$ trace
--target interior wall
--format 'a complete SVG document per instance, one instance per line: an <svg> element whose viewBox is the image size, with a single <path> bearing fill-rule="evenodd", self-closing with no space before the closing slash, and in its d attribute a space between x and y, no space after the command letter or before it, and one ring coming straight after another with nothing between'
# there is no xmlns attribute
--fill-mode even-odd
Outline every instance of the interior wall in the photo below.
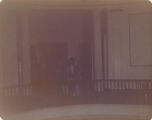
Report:
<svg viewBox="0 0 152 120"><path fill-rule="evenodd" d="M136 5L122 6L117 7L117 9L110 9L108 12L108 46L109 56L108 54L109 60L109 78L112 79L144 79L142 80L152 79L152 33L151 35L152 29L152 21L151 23L152 17L152 9L150 5L148 4L145 5L137 4Z"/></svg>
<svg viewBox="0 0 152 120"><path fill-rule="evenodd" d="M23 74L24 82L28 83L29 82L30 82L31 73L30 50L32 45L40 44L42 43L49 44L64 43L68 48L68 54L67 58L73 57L77 59L78 60L80 60L80 56L83 54L86 49L80 53L80 49L85 42L86 44L92 42L93 37L93 33L91 28L92 28L92 17L90 13L91 12L80 10L52 10L46 10L40 9L38 10L33 11L35 12L24 11L26 12L22 14L22 30L23 50ZM68 22L70 22L69 24L68 26ZM87 59L86 57L85 60Z"/></svg>
<svg viewBox="0 0 152 120"><path fill-rule="evenodd" d="M143 5L128 5L120 6L113 8L107 8L108 12L107 16L108 22L108 78L113 79L152 79L152 46L151 48L152 38L151 34L152 26L151 20L152 16L152 10L151 6L147 5ZM13 85L18 84L18 71L17 48L16 13L11 9L1 8L0 15L1 19L0 28L0 45L1 49L0 54L0 81L3 83L0 85ZM28 18L25 13L25 15L22 19L23 23L22 29L23 49L26 49L26 51L23 51L23 73L24 79L28 84L30 81L30 68L29 47L29 43L28 38L29 40L28 29ZM97 50L101 50L101 42L102 38L101 33L101 28L99 27L101 18L100 17L100 10L97 14L95 10L94 17L94 31L98 31L94 35L96 52ZM102 62L101 51L97 53L95 57L96 74L96 78L101 79L102 77ZM74 38L77 39L79 38Z"/></svg>
<svg viewBox="0 0 152 120"><path fill-rule="evenodd" d="M29 35L31 44L46 43L52 43L63 42L68 44L68 56L71 57L77 58L79 53L77 53L79 48L79 44L80 44L85 41L84 31L85 25L84 23L87 17L84 13L78 10L45 10L41 9L43 10L38 10L34 12L28 12L28 17Z"/></svg>
<svg viewBox="0 0 152 120"><path fill-rule="evenodd" d="M0 51L1 55L0 56L0 79L1 83L0 86L10 85L14 85L18 84L18 72L17 55L17 44L16 27L16 15L13 10L8 9L0 8L0 20L1 18L0 27Z"/></svg>

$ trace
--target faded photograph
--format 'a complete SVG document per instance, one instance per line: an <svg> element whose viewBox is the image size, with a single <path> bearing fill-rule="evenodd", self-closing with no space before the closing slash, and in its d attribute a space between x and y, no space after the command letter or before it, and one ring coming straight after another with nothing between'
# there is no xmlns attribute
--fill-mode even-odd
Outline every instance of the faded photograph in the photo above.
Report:
<svg viewBox="0 0 152 120"><path fill-rule="evenodd" d="M0 120L152 120L152 1L148 0L0 0Z"/></svg>

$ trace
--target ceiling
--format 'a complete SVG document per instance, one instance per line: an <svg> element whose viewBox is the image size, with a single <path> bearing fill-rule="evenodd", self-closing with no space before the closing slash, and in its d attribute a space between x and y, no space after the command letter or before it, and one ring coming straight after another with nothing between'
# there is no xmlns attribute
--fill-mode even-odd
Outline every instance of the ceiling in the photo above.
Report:
<svg viewBox="0 0 152 120"><path fill-rule="evenodd" d="M3 0L3 3L18 4L38 4L43 5L41 4L48 5L93 5L108 4L123 4L128 3L143 2L147 3L150 1L146 0Z"/></svg>

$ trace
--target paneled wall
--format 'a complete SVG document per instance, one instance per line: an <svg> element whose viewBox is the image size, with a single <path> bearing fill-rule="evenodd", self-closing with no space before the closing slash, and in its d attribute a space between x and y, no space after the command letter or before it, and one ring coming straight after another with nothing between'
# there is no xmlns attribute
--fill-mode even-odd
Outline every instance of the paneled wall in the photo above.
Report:
<svg viewBox="0 0 152 120"><path fill-rule="evenodd" d="M146 5L136 4L138 5L123 6L117 7L120 9L112 9L108 11L108 44L109 56L108 54L109 60L109 78L114 79L152 79L152 27L152 9L150 5Z"/></svg>

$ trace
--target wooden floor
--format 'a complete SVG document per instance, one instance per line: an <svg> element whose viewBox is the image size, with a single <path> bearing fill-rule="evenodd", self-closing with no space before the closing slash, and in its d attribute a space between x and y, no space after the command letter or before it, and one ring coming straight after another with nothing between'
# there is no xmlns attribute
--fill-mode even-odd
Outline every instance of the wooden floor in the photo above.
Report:
<svg viewBox="0 0 152 120"><path fill-rule="evenodd" d="M123 120L150 120L150 119L152 115L152 106L140 105L124 105L116 104L118 105L110 104L87 104L83 105L73 105L58 107L45 108L41 109L33 110L25 112L20 112L22 113L15 114L8 116L5 117L5 120L62 120L60 119L65 120Z"/></svg>

